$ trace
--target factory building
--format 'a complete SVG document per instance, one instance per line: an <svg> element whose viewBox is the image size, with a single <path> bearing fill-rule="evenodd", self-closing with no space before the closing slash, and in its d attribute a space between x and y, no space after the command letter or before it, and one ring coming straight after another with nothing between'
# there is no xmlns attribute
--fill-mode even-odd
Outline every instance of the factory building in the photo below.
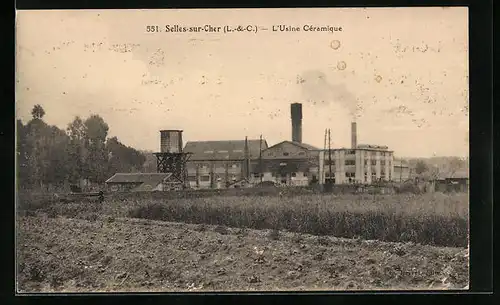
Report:
<svg viewBox="0 0 500 305"><path fill-rule="evenodd" d="M370 184L380 181L394 181L393 152L388 150L385 146L361 145L354 149L350 148L331 149L329 154L329 150L322 150L319 155L320 172L319 175L321 184L329 183L334 184L345 184L349 183Z"/></svg>
<svg viewBox="0 0 500 305"><path fill-rule="evenodd" d="M373 145L358 145L357 125L354 121L351 125L351 148L326 148L326 137L325 147L321 149L303 142L302 133L302 104L294 103L290 105L291 119L291 140L286 140L269 147L266 139L251 139L219 141L188 141L183 149L182 130L160 130L160 152L154 153L157 159L157 173L137 174L118 173L106 181L112 190L131 190L144 191L165 190L181 188L206 189L245 187L268 181L281 185L294 186L305 186L313 184L370 184L382 181L406 181L409 177L409 167L403 163L394 164L394 154L387 146Z"/></svg>
<svg viewBox="0 0 500 305"><path fill-rule="evenodd" d="M260 182L271 181L278 184L293 186L306 186L312 181L318 181L318 156L319 152L318 148L308 144L302 143L302 104L298 103L292 103L290 109L291 113L292 141L283 141L263 150L259 160L253 160L251 164L251 182L255 184Z"/></svg>
<svg viewBox="0 0 500 305"><path fill-rule="evenodd" d="M306 144L293 141L284 141L262 151L262 159L252 162L252 178L251 182L256 183L260 181L271 181L278 184L294 186L306 186L312 181L318 181L318 157L319 151L316 147Z"/></svg>
<svg viewBox="0 0 500 305"><path fill-rule="evenodd" d="M211 141L188 141L183 151L190 154L190 156L186 164L189 184L189 187L196 189L215 188L224 188L233 186L236 184L241 185L242 180L247 181L250 177L250 164L254 160L259 159L260 151L268 148L266 140L255 139L245 140Z"/></svg>
<svg viewBox="0 0 500 305"><path fill-rule="evenodd" d="M408 163L402 160L394 160L394 176L393 180L398 182L402 182L406 181L410 179L411 173Z"/></svg>
<svg viewBox="0 0 500 305"><path fill-rule="evenodd" d="M358 145L357 125L354 121L351 125L351 148L318 148L302 142L302 104L294 103L290 105L291 119L291 140L286 140L269 147L266 140L262 139L215 141L188 141L182 149L182 130L161 130L160 153L154 153L157 157L158 173L172 173L171 179L178 181L189 188L198 189L243 187L269 181L282 185L295 186L305 186L318 183L347 184L351 183L370 184L382 181L397 181L397 179L407 179L407 169L402 165L395 167L393 153L387 146L373 145ZM394 172L398 169L403 172ZM157 185L151 188L158 189Z"/></svg>
<svg viewBox="0 0 500 305"><path fill-rule="evenodd" d="M187 143L182 152L190 154L187 164L189 187L197 189L210 188L223 188L235 186L254 185L263 182L271 181L277 184L292 186L305 186L316 183L349 184L349 183L370 184L382 181L396 181L393 152L389 150L387 146L373 145L358 145L357 125L354 121L351 125L351 148L345 148L321 149L302 142L302 105L298 103L292 103L290 108L291 114L291 141L287 140L269 147L265 140L205 141L192 141Z"/></svg>
<svg viewBox="0 0 500 305"><path fill-rule="evenodd" d="M357 125L355 121L351 125L351 148L324 149L319 152L319 178L320 184L347 184L351 183L364 184L370 184L382 181L394 181L394 156L393 151L388 150L388 146L357 144Z"/></svg>

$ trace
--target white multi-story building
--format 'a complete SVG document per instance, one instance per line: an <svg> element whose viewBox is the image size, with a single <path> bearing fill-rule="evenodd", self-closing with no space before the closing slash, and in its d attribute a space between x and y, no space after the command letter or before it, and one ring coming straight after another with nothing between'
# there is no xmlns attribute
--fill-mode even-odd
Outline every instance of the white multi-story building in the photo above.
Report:
<svg viewBox="0 0 500 305"><path fill-rule="evenodd" d="M388 150L387 146L359 145L355 149L349 148L345 148L326 150L321 150L319 154L319 180L322 185L329 182L333 184L345 184L350 183L371 184L380 181L394 181L393 151ZM329 157L329 150L331 154Z"/></svg>

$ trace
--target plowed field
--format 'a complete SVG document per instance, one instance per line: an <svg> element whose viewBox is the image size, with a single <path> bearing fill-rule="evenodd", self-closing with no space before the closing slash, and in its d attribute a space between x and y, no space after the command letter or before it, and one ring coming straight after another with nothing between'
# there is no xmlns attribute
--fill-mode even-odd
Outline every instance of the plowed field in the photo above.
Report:
<svg viewBox="0 0 500 305"><path fill-rule="evenodd" d="M468 286L468 253L466 249L437 247L407 243L393 243L324 237L279 231L257 230L123 218L101 216L88 220L67 218L59 216L48 217L43 212L17 218L18 292L25 292L155 291L302 290L347 290L412 289L460 289Z"/></svg>

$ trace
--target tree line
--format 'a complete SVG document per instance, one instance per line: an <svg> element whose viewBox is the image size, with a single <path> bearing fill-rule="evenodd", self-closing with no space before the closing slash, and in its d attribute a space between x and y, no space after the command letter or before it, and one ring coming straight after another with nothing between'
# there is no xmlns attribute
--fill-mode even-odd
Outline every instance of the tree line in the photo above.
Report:
<svg viewBox="0 0 500 305"><path fill-rule="evenodd" d="M468 171L469 165L469 157L465 158L455 157L449 156L451 157L434 157L422 159L410 159L409 162L410 166L415 169L415 172L417 176L428 179L435 179L441 176L453 178L456 175L462 175L463 173Z"/></svg>
<svg viewBox="0 0 500 305"><path fill-rule="evenodd" d="M78 116L63 130L55 126L48 125L43 119L45 112L41 105L35 105L32 110L32 117L25 125L21 120L17 120L17 186L24 189L40 189L52 187L67 187L72 184L78 185L82 179L95 183L100 184L117 172L138 172L143 171L146 158L145 154L123 144L115 137L108 138L109 125L97 114L90 115L86 120Z"/></svg>

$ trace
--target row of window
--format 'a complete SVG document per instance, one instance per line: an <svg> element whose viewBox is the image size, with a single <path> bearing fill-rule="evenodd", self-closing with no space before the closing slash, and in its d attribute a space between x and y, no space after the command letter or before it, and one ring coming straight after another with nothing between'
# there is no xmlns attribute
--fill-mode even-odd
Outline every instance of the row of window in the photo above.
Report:
<svg viewBox="0 0 500 305"><path fill-rule="evenodd" d="M345 177L348 178L355 178L355 173L353 172L345 172ZM335 173L332 173L330 176L330 173L326 172L325 175L326 178L335 178ZM380 178L385 179L385 173L383 172L381 172ZM376 178L376 173L372 173L371 176L372 176L372 180L375 180ZM367 181L367 177L368 177L367 173L364 174L365 181ZM389 172L388 178L391 179L391 176Z"/></svg>
<svg viewBox="0 0 500 305"><path fill-rule="evenodd" d="M200 176L200 182L206 182L210 181L210 176L208 175L202 175L204 176ZM356 176L354 172L345 172L345 177L348 178L355 178ZM288 176L285 174L280 174L272 173L272 177L278 177L285 178ZM336 177L335 173L329 174L331 173L325 173L325 178L329 179L330 178L334 178ZM196 182L196 176L189 175L188 180L192 182ZM291 177L304 176L303 172L299 174L295 173L291 173ZM255 178L260 178L262 174L258 173L254 173L253 176ZM372 172L372 181L376 181L376 174ZM385 173L381 173L380 179L385 179ZM368 177L367 173L365 173L364 178L365 181L367 181ZM235 175L231 176L230 180L236 180L236 179ZM388 177L389 181L391 179L391 175L389 173ZM217 180L219 181L222 179L220 178Z"/></svg>
<svg viewBox="0 0 500 305"><path fill-rule="evenodd" d="M350 178L355 178L355 173L351 172L345 172L345 177ZM328 172L324 174L326 178L334 178L336 177L335 173L332 173L331 176ZM376 174L374 173L372 173L372 180L375 180L376 178ZM380 178L385 179L385 173L381 173ZM367 173L365 173L364 178L365 176L365 182L367 179ZM391 179L391 175L389 173L388 178Z"/></svg>
<svg viewBox="0 0 500 305"><path fill-rule="evenodd" d="M199 177L200 182L209 182L210 180L210 176L206 175L204 175ZM192 182L196 182L197 180L196 176L188 176L188 181ZM236 177L234 175L230 177L229 180L234 181L236 180ZM222 179L220 178L218 178L217 181L222 181Z"/></svg>
<svg viewBox="0 0 500 305"><path fill-rule="evenodd" d="M271 175L273 177L279 177L283 178L287 177L287 174L283 173L284 174L279 174L272 172ZM293 172L289 175L291 175L291 177L303 177L306 175L303 173L299 173ZM263 177L263 174L258 173L254 173L253 176L254 178L258 178L262 175Z"/></svg>
<svg viewBox="0 0 500 305"><path fill-rule="evenodd" d="M335 160L325 160L325 165L334 165L336 164ZM356 164L355 160L345 160L345 165L354 165ZM379 162L381 166L385 166L386 164L385 160L383 160ZM376 165L376 160L371 160L371 162L370 164L374 166ZM364 163L365 166L369 165L368 164L368 160L365 160ZM392 162L389 161L388 163L389 167L391 166Z"/></svg>
<svg viewBox="0 0 500 305"><path fill-rule="evenodd" d="M229 151L227 150L218 150L220 151L215 151L216 154L217 153L229 153ZM213 150L208 150L203 152L206 154L213 154L214 152ZM233 150L230 152L235 153L241 153L244 151L242 150Z"/></svg>
<svg viewBox="0 0 500 305"><path fill-rule="evenodd" d="M345 153L347 155L354 155L356 152L356 150L346 150ZM371 156L376 156L377 151L369 151L365 154L367 154ZM380 156L385 156L390 154L386 152L385 152L379 152L380 154Z"/></svg>
<svg viewBox="0 0 500 305"><path fill-rule="evenodd" d="M205 169L210 168L210 165L208 164L198 164L198 167L202 169ZM240 164L236 163L234 164L228 165L229 167L234 168L239 168L240 166Z"/></svg>
<svg viewBox="0 0 500 305"><path fill-rule="evenodd" d="M275 154L271 151L267 153L267 156L275 156ZM288 152L282 152L282 155L284 156L288 156L291 154ZM301 156L305 156L305 152L301 151L303 152L299 152L298 155Z"/></svg>

